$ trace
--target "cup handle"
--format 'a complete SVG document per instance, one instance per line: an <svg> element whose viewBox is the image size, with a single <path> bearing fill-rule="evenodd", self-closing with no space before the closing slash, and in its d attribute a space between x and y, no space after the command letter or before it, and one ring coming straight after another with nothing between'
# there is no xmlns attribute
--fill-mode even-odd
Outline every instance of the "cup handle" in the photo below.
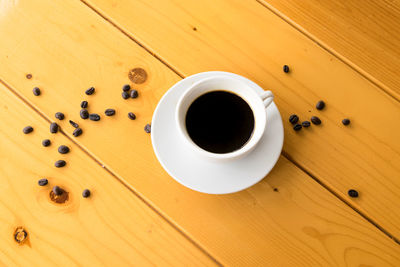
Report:
<svg viewBox="0 0 400 267"><path fill-rule="evenodd" d="M273 102L274 96L272 92L270 91L265 91L261 93L260 96L264 104L265 108L266 108Z"/></svg>

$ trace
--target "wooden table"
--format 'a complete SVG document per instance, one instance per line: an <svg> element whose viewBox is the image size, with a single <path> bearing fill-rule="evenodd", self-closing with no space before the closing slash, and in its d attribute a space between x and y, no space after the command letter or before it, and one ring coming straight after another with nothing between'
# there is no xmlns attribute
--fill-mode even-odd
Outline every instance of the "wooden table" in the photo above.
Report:
<svg viewBox="0 0 400 267"><path fill-rule="evenodd" d="M0 80L0 257L0 265L121 266L214 266L400 266L400 3L396 1L318 0L300 1L278 0L183 0L165 1L143 0L25 0L17 1L5 0L0 2ZM157 103L169 87L188 75L209 70L231 71L247 77L273 92L284 121L285 141L282 155L273 171L261 182L247 190L229 195L207 195L192 191L175 182L162 168L153 153L150 137L142 128L150 121ZM323 123L295 133L287 119L294 112L303 120L317 114ZM79 118L81 100L89 101L89 111L100 113L102 118L98 123ZM137 99L122 100L121 89L125 83L140 91ZM63 112L67 118L58 122L62 130L56 134L49 133L49 123L55 121L55 112ZM50 193L54 185L60 186L69 199L56 204ZM143 68L147 74L146 82L140 84L128 74L135 68ZM74 138L69 120L76 121L85 132ZM56 151L59 145L69 145L71 152L62 156ZM315 110L315 104L322 98L327 104L323 111ZM54 168L54 161L65 159L68 164L63 168ZM116 108L115 117L104 117L106 108ZM24 135L21 129L29 124L35 128L31 134ZM348 189L357 189L359 198L349 198ZM80 196L85 187L93 192L88 199ZM88 96L83 92L93 85L96 89L95 94ZM48 178L49 184L42 187L36 183L41 178ZM48 137L52 146L42 148L41 141ZM138 116L134 122L126 117L130 110ZM32 89L37 86L41 89L41 96L33 96ZM290 65L290 74L281 71L284 64ZM349 117L352 123L346 127L340 121Z"/></svg>

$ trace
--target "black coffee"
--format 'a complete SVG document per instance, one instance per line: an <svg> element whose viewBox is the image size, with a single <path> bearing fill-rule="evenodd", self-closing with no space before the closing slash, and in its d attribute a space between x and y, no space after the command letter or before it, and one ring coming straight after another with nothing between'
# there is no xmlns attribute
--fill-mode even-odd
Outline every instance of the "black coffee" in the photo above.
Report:
<svg viewBox="0 0 400 267"><path fill-rule="evenodd" d="M246 101L234 94L226 91L219 90L200 95L190 106L186 115L186 128L189 135L195 144L207 151L214 153L228 153L239 149L244 146L251 136L254 128L254 116L252 110Z"/></svg>

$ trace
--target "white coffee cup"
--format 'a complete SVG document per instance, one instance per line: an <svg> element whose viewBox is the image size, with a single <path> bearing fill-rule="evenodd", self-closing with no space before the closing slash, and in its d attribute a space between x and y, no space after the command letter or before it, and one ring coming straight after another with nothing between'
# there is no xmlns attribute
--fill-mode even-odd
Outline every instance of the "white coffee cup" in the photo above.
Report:
<svg viewBox="0 0 400 267"><path fill-rule="evenodd" d="M179 100L176 109L176 119L178 130L183 138L185 143L194 151L203 157L215 161L236 159L245 155L255 148L264 133L266 125L266 109L273 101L274 96L271 91L265 91L261 94L259 94L253 89L239 79L223 76L215 76L200 80L188 88L186 90ZM239 96L248 103L253 112L254 118L254 127L252 135L245 145L239 149L232 152L220 154L221 153L213 153L203 149L193 142L188 133L186 127L186 114L190 106L197 98L206 93L217 90L224 90L235 94Z"/></svg>

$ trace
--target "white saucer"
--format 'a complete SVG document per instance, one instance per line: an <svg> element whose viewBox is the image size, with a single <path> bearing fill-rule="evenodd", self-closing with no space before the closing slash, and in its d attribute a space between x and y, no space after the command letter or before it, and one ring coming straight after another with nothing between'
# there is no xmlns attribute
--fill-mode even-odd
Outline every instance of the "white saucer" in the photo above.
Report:
<svg viewBox="0 0 400 267"><path fill-rule="evenodd" d="M267 109L267 120L265 133L255 148L249 154L242 158L230 161L216 163L210 161L204 160L188 147L183 141L177 129L175 117L175 108L180 97L189 86L201 79L217 75L225 75L238 78L247 83L251 87L258 92L262 92L264 90L253 82L241 76L231 73L214 71L216 72L204 72L190 76L182 80L169 89L160 101L153 115L151 138L154 151L160 163L170 176L183 185L194 190L205 193L214 194L224 194L236 192L247 188L255 184L261 180L269 173L276 163L280 155L282 149L284 136L282 120L278 109L273 102Z"/></svg>

